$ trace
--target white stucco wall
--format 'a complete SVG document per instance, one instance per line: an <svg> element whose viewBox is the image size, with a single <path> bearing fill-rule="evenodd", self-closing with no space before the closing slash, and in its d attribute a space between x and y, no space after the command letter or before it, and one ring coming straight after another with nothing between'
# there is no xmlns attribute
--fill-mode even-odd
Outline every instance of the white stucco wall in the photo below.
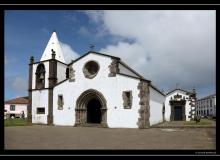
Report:
<svg viewBox="0 0 220 160"><path fill-rule="evenodd" d="M43 63L45 67L45 72L46 70L45 75L45 88L48 88L48 84L49 72L49 62L47 61L45 62L41 62ZM37 67L40 63L36 63L38 64L33 64L33 68L32 81L32 89L35 89L36 85L35 87L36 83L36 75L35 75Z"/></svg>
<svg viewBox="0 0 220 160"><path fill-rule="evenodd" d="M139 81L138 79L134 79L126 77L121 75L117 75L116 77L108 77L109 71L108 65L112 62L111 58L106 57L93 54L89 54L72 65L75 71L75 82L69 82L68 80L60 84L54 88L54 100L53 104L54 108L54 125L68 125L73 126L75 123L75 108L76 102L79 96L85 91L89 89L93 89L97 90L103 94L107 102L107 121L108 127L113 128L138 128L137 124L139 113L138 114L139 104L139 99L138 95L139 91L137 88ZM85 78L83 72L82 72L84 64L92 59L100 64L100 69L97 75L93 79L89 79ZM133 98L132 107L131 109L124 109L123 102L122 91L132 90L132 94ZM58 110L57 99L59 94L63 94L64 102L63 110Z"/></svg>
<svg viewBox="0 0 220 160"><path fill-rule="evenodd" d="M177 90L171 93L166 96L165 105L165 119L166 121L170 121L171 109L171 107L169 103L171 96L174 100L174 94L175 96L178 92L178 94L184 96L185 98L189 98L188 94L187 96L186 93L180 90ZM191 109L191 105L190 107L189 102L190 104L189 99L186 99L185 109L186 121L189 121L190 120L189 115L190 115L189 113Z"/></svg>
<svg viewBox="0 0 220 160"><path fill-rule="evenodd" d="M67 65L64 64L57 61L57 83L58 83L66 79L66 71Z"/></svg>
<svg viewBox="0 0 220 160"><path fill-rule="evenodd" d="M123 65L119 64L119 73L126 74L131 76L138 77L138 76L125 67Z"/></svg>
<svg viewBox="0 0 220 160"><path fill-rule="evenodd" d="M72 126L75 124L75 112L76 102L79 96L84 92L90 89L98 90L104 97L107 102L107 123L108 127L113 128L138 128L137 122L138 122L139 115L138 111L140 107L139 103L140 99L138 96L139 92L138 85L140 81L139 79L127 77L122 75L117 74L116 77L108 77L109 73L109 66L112 61L111 57L108 57L91 53L72 64L75 71L75 81L70 83L69 79L54 87L53 94L53 112L54 120L53 122L55 125ZM32 92L32 119L33 123L40 123L47 124L48 106L48 90L37 90ZM152 88L150 88L150 125L158 123L162 121L162 110L164 99L163 95L162 95ZM83 68L86 63L91 60L95 61L99 64L100 68L98 74L92 79L85 78L83 72ZM123 99L122 95L123 91L132 91L132 105L131 109L124 109L123 103ZM58 62L58 82L62 81L66 75L65 74L66 70L66 66ZM62 110L58 110L57 99L58 101L58 95L63 95L64 104ZM48 87L48 83L49 63L45 63L46 73L46 83L45 87ZM37 114L37 107L45 107L45 114ZM35 79L36 65L34 65L33 80L33 89L35 89Z"/></svg>
<svg viewBox="0 0 220 160"><path fill-rule="evenodd" d="M150 122L150 125L153 125L158 123L163 122L163 113L162 115L163 104L165 101L165 96L164 96L154 89L155 88L150 87L150 120L149 118Z"/></svg>
<svg viewBox="0 0 220 160"><path fill-rule="evenodd" d="M48 106L48 90L35 90L37 91L32 91L32 123L45 124L47 124ZM37 114L37 108L39 107L44 107L45 109L45 114Z"/></svg>

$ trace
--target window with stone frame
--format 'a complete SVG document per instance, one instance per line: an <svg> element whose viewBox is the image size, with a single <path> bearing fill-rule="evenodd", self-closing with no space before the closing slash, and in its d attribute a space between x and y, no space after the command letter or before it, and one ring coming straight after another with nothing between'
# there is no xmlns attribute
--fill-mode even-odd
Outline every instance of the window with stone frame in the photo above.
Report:
<svg viewBox="0 0 220 160"><path fill-rule="evenodd" d="M43 107L38 107L37 110L37 114L45 114L45 108Z"/></svg>
<svg viewBox="0 0 220 160"><path fill-rule="evenodd" d="M123 103L124 109L131 109L132 105L132 97L133 99L132 95L132 91L124 91L122 95L123 97Z"/></svg>
<svg viewBox="0 0 220 160"><path fill-rule="evenodd" d="M97 62L93 61L90 61L86 63L83 68L83 72L85 77L90 79L94 78L97 74L100 68L99 64Z"/></svg>
<svg viewBox="0 0 220 160"><path fill-rule="evenodd" d="M58 110L63 110L64 100L63 99L63 95L58 95L58 101L57 102L58 106Z"/></svg>
<svg viewBox="0 0 220 160"><path fill-rule="evenodd" d="M44 64L40 63L42 64L39 64L37 67L35 75L36 73L36 89L41 89L45 87L45 69Z"/></svg>

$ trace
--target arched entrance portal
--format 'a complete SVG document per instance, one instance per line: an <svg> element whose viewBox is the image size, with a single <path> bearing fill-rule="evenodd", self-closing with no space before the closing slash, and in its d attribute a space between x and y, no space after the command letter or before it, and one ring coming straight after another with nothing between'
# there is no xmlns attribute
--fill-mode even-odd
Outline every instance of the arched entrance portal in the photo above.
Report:
<svg viewBox="0 0 220 160"><path fill-rule="evenodd" d="M87 124L94 123L99 123L101 126L106 127L107 127L107 112L106 101L104 97L101 93L96 90L91 89L82 93L77 100L76 104L75 115L76 119L75 126L86 126Z"/></svg>

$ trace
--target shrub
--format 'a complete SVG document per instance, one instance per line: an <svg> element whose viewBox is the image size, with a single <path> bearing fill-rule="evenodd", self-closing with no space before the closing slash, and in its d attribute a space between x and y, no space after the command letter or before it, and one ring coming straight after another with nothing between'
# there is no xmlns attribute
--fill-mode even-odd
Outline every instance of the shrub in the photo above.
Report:
<svg viewBox="0 0 220 160"><path fill-rule="evenodd" d="M198 123L200 122L201 118L199 116L195 116L194 119L195 122Z"/></svg>

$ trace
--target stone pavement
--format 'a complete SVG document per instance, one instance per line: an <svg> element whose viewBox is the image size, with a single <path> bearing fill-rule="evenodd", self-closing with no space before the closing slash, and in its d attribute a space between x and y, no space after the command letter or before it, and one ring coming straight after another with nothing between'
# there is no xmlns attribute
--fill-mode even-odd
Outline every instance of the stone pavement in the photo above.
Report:
<svg viewBox="0 0 220 160"><path fill-rule="evenodd" d="M154 125L155 126L151 126L151 127L156 128L216 128L216 121L206 119L205 121L210 124L196 125L191 125L193 124L188 125L184 124L187 122L185 121L169 121Z"/></svg>
<svg viewBox="0 0 220 160"><path fill-rule="evenodd" d="M82 149L111 149L115 150L120 149L136 149L138 150L143 149L145 150L152 149L156 150L161 149L166 149L170 150L175 149L185 150L192 149L204 149L204 150L216 148L216 132L215 128L161 128L139 129L113 129L107 128L85 127L68 127L54 126L34 125L32 126L27 126L5 127L5 149L32 149L75 149L73 150Z"/></svg>

